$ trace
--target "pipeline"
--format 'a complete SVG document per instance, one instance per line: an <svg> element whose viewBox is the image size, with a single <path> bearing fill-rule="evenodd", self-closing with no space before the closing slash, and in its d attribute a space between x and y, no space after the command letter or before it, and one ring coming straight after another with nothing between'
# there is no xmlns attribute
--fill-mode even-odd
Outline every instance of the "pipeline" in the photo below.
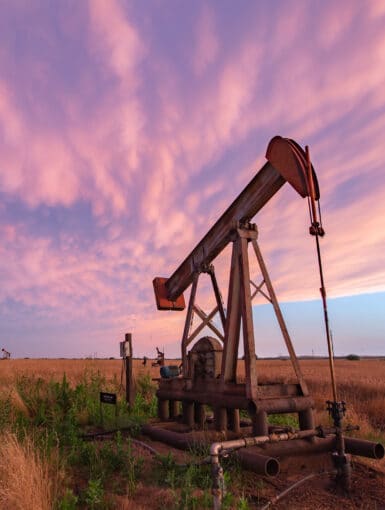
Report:
<svg viewBox="0 0 385 510"><path fill-rule="evenodd" d="M225 454L249 446L260 446L269 443L274 448L274 443L281 443L287 447L292 443L298 452L298 444L294 445L298 440L304 443L303 439L310 438L314 438L323 434L322 428L293 432L282 433L251 437L228 441L213 443L210 448L213 481L212 485L213 505L214 510L220 510L222 500L225 494L225 489L223 469L220 463L219 458ZM380 459L384 457L385 451L382 444L353 438L349 438L342 436L345 443L346 452L371 458ZM261 474L270 475L279 474L279 464L277 460L272 457L256 454L255 460L254 470ZM318 443L308 443L311 449L334 450L337 442L335 430L332 429L334 434L322 439L318 438ZM274 503L288 492L300 484L314 476L318 476L325 473L316 473L293 485L278 497L274 499ZM245 467L251 464L251 455L244 454L247 452L242 452L241 458L243 457ZM268 472L269 467L273 471ZM271 448L268 453L272 453ZM339 473L338 469L334 472Z"/></svg>
<svg viewBox="0 0 385 510"><path fill-rule="evenodd" d="M214 510L220 510L222 501L226 490L225 486L223 469L220 463L220 457L248 447L255 446L270 445L268 450L269 456L258 453L251 453L246 450L237 452L238 457L241 463L245 468L266 476L277 476L280 468L278 460L273 455L284 456L293 453L302 453L320 451L336 451L336 428L324 429L319 427L314 429L296 431L274 432L264 436L257 436L212 443L210 449L210 456L196 462L181 464L176 463L175 466L184 468L193 465L198 466L211 463L213 481L212 485L213 505ZM359 439L342 436L346 453L377 459L383 459L385 451L383 444ZM190 448L195 444L193 438L185 438L182 434L149 425L144 425L141 432L155 439L162 441L184 450ZM270 501L262 509L266 509L283 497L289 492L306 481L316 476L328 473L322 472L309 475L295 483ZM81 437L87 441L129 429L128 427L109 431L86 434ZM131 439L132 443L145 448L158 459L161 454L154 448L139 440ZM350 431L356 427L347 427L344 431ZM309 442L308 438L314 438L314 442ZM327 472L331 474L335 472Z"/></svg>
<svg viewBox="0 0 385 510"><path fill-rule="evenodd" d="M212 469L212 475L213 481L212 485L213 505L214 510L220 510L225 491L224 476L223 469L218 458L226 453L250 446L257 446L269 443L275 443L284 441L314 437L319 434L319 430L315 429L311 429L292 433L291 432L261 436L248 437L240 439L213 443L210 448L210 453ZM258 463L263 465L266 470L266 464L263 459L258 459Z"/></svg>
<svg viewBox="0 0 385 510"><path fill-rule="evenodd" d="M354 438L344 437L345 447L347 453L355 455L367 457L367 458L380 459L384 458L385 452L384 446L380 443Z"/></svg>
<svg viewBox="0 0 385 510"><path fill-rule="evenodd" d="M244 449L236 453L236 457L237 457L242 467L250 471L267 476L274 477L278 475L280 471L280 465L278 460L274 457L261 454L257 454Z"/></svg>
<svg viewBox="0 0 385 510"><path fill-rule="evenodd" d="M96 439L100 437L101 438L109 435L113 435L122 431L131 430L125 426L124 428L115 429L107 431L85 434L79 437L82 439L89 441ZM158 461L161 457L161 453L157 450L151 446L144 442L130 437L130 442L148 450ZM186 463L175 463L175 467L185 468L193 465L198 466L206 465L211 463L211 458L208 456L203 459L199 461Z"/></svg>

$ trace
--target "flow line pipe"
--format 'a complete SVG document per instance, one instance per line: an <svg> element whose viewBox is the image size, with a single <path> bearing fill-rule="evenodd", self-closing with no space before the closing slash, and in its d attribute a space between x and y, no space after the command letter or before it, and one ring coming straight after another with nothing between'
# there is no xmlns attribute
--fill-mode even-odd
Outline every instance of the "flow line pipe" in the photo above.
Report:
<svg viewBox="0 0 385 510"><path fill-rule="evenodd" d="M266 435L261 436L247 437L245 438L213 443L210 448L210 453L212 469L212 474L213 482L212 486L213 504L214 510L220 510L225 491L225 486L224 482L223 469L220 463L220 456L227 452L250 446L256 446L268 443L275 443L283 441L313 437L319 434L319 430L315 429L300 431Z"/></svg>

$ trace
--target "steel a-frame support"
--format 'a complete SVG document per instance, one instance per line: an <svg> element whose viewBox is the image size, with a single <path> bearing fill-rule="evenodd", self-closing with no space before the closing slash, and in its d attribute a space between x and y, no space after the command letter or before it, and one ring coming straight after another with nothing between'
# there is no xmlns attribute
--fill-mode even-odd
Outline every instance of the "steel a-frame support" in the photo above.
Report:
<svg viewBox="0 0 385 510"><path fill-rule="evenodd" d="M232 253L229 283L227 309L226 314L223 305L222 298L212 265L194 274L189 301L181 345L182 349L182 357L183 375L189 378L187 356L187 347L207 325L223 343L223 352L221 372L221 379L224 385L237 382L237 366L240 336L242 331L245 365L245 389L247 398L253 400L258 399L258 384L254 330L252 311L252 300L259 293L272 304L284 340L303 396L309 395L306 383L304 379L268 272L260 249L257 240L259 234L255 225L247 223L246 227L240 224L233 232ZM196 303L196 296L199 278L202 271L210 275L216 301L216 305L210 313L206 314ZM262 275L262 282L257 286L250 278L249 256L248 249L251 243ZM224 333L220 332L211 319L219 312ZM191 332L194 313L201 319L200 324ZM255 291L251 293L251 285Z"/></svg>
<svg viewBox="0 0 385 510"><path fill-rule="evenodd" d="M303 395L308 396L308 390L304 379L275 293L257 241L258 233L255 225L247 223L247 226L241 226L234 231L234 235L229 284L227 311L225 326L224 345L221 370L223 383L236 383L237 375L237 365L240 334L242 324L243 341L245 362L245 373L246 397L255 401L258 397L258 382L257 375L254 330L252 314L252 299L259 292L272 303L295 373ZM250 242L253 247L263 279L260 285L255 285L250 279L250 274L248 248ZM250 283L256 289L252 295ZM267 290L261 290L264 285Z"/></svg>
<svg viewBox="0 0 385 510"><path fill-rule="evenodd" d="M210 328L220 341L224 342L224 336L215 325L212 320L217 313L219 313L223 329L225 329L225 322L226 320L222 297L220 292L213 265L209 265L208 267L194 273L194 274L184 328L181 345L182 351L182 372L184 376L188 376L187 347L198 335L206 326ZM205 273L209 274L211 280L216 301L216 305L207 315L196 303L196 296L199 277L201 273ZM194 315L195 313L201 320L200 324L191 332Z"/></svg>

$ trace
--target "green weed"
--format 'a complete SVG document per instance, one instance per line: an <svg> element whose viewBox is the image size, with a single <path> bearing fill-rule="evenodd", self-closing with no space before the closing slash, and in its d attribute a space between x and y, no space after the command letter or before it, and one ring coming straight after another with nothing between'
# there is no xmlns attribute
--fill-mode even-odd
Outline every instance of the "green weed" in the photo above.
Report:
<svg viewBox="0 0 385 510"><path fill-rule="evenodd" d="M286 427L291 427L295 429L299 428L298 416L295 414L273 414L275 415L270 415L268 416L268 420L269 424L274 425L276 425Z"/></svg>
<svg viewBox="0 0 385 510"><path fill-rule="evenodd" d="M101 509L106 507L102 507L104 496L104 492L103 485L101 479L89 479L88 486L84 494L84 500L90 510L96 510Z"/></svg>
<svg viewBox="0 0 385 510"><path fill-rule="evenodd" d="M66 489L64 495L57 505L58 510L76 510L78 501L79 499L78 497L74 495L73 491L70 489Z"/></svg>

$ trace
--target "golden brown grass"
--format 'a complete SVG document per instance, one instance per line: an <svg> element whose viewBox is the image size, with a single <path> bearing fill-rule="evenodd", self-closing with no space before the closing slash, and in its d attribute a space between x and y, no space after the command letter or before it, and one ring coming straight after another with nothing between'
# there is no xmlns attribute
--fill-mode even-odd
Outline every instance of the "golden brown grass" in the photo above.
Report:
<svg viewBox="0 0 385 510"><path fill-rule="evenodd" d="M39 454L38 450L31 439L27 438L21 443L14 434L5 432L0 439L0 507L4 509L21 510L52 510L54 501L59 473L56 462L49 462Z"/></svg>
<svg viewBox="0 0 385 510"><path fill-rule="evenodd" d="M57 494L63 486L61 473L56 458L46 459L40 455L38 450L31 440L20 443L14 435L5 432L0 438L0 508L16 510L22 509L41 510L50 509L57 498ZM383 440L385 432L385 360L362 360L358 361L336 360L336 367L339 397L346 401L348 410L345 423L360 425L360 431L353 435L379 440ZM28 412L16 389L17 379L23 375L50 380L60 381L64 372L70 385L82 382L85 372L99 372L108 381L120 381L122 360L34 360L8 360L0 363L0 399L10 396L13 407L24 413ZM300 364L311 393L315 401L316 423L325 425L330 422L325 409L325 401L331 398L330 374L327 360L302 360ZM294 374L290 361L280 360L256 360L259 382L287 382L294 381ZM147 373L153 378L159 377L159 367L151 367L151 360L145 368L139 360L134 360L134 377ZM142 508L139 496L134 502L122 497L117 502L117 508ZM376 469L385 469L385 460L375 461ZM240 360L238 369L241 378L244 374L244 364ZM170 360L165 363L178 364L176 360ZM146 498L148 490L146 486Z"/></svg>
<svg viewBox="0 0 385 510"><path fill-rule="evenodd" d="M362 434L375 434L375 429L385 432L385 359L365 359L357 361L343 360L337 359L335 364L338 398L347 402L347 419L352 422L359 419ZM300 364L311 394L315 401L317 414L321 417L323 422L327 419L325 408L325 402L332 399L332 393L328 360L301 360ZM295 377L290 361L284 360L257 360L257 369L260 382L295 382ZM240 374L243 370L243 366L240 366Z"/></svg>
<svg viewBox="0 0 385 510"><path fill-rule="evenodd" d="M357 361L335 360L339 397L347 402L348 410L348 419L360 419L362 435L375 435L376 430L385 432L385 360L379 359L362 360ZM12 398L17 400L17 395L14 391L16 379L22 375L32 375L47 380L52 379L59 380L65 372L69 384L75 384L81 381L85 371L92 372L99 372L109 381L114 379L119 381L121 376L121 360L80 360L33 359L29 360L12 360L0 362L0 396L12 392ZM322 422L328 421L325 410L325 401L331 398L331 392L329 368L327 360L301 360L300 364L311 393L315 400L317 414ZM294 374L290 361L282 360L257 360L257 371L260 382L274 381L279 382L288 382L294 380ZM144 368L140 360L134 360L134 377L147 373L153 378L159 377L159 367L151 367L151 359ZM239 361L238 370L241 377L244 373L243 361ZM178 364L174 359L165 363Z"/></svg>

